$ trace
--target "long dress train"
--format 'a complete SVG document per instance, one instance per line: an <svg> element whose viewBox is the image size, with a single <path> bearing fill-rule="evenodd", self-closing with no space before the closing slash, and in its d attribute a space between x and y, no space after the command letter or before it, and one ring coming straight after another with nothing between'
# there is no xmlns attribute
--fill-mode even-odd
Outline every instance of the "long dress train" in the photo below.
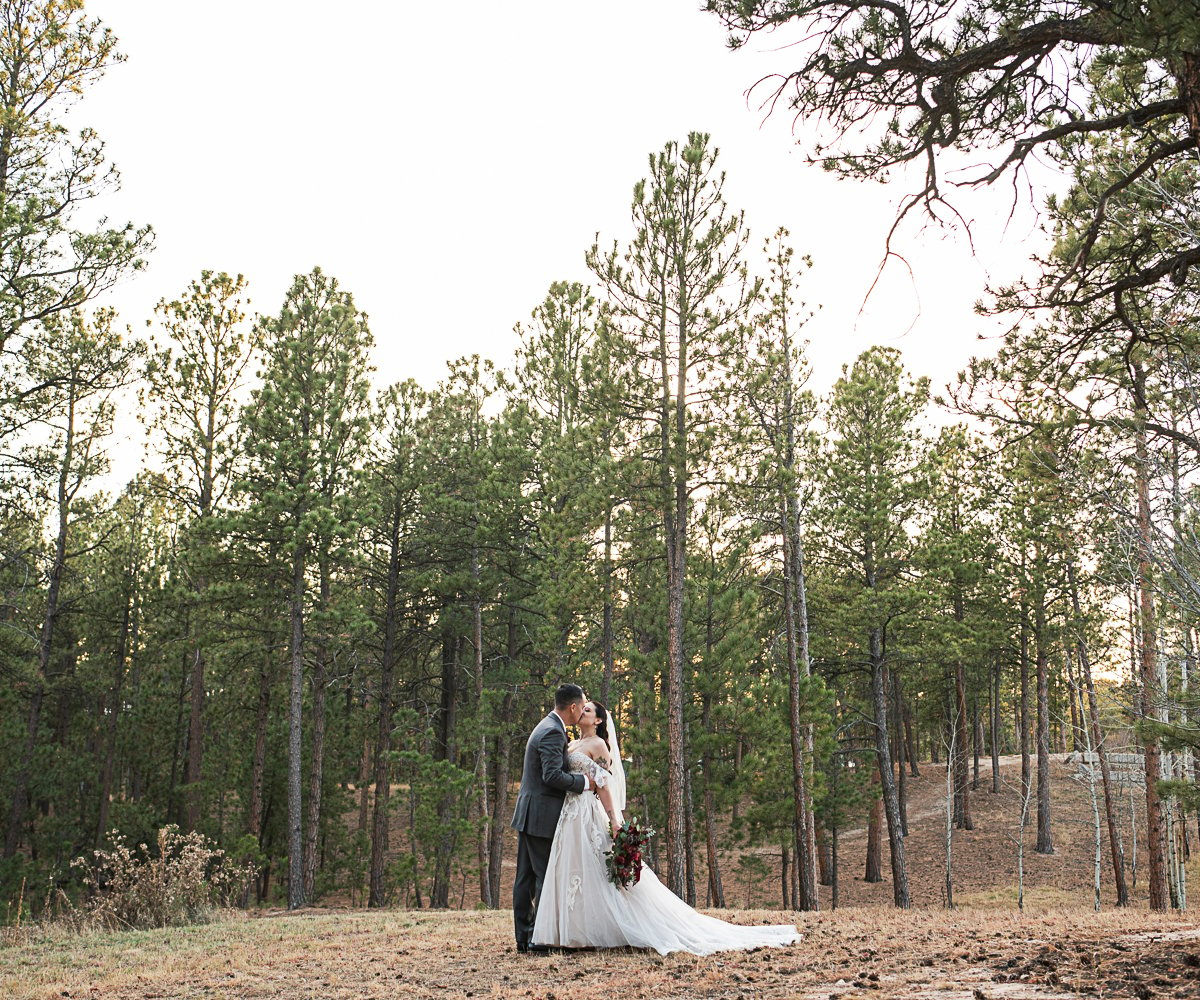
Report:
<svg viewBox="0 0 1200 1000"><path fill-rule="evenodd" d="M566 794L537 908L533 937L533 944L573 948L650 948L664 955L676 951L704 955L720 951L784 946L801 940L794 925L735 925L697 912L661 883L648 865L643 866L639 883L623 890L608 881L605 854L612 842L608 820L597 796L591 792ZM581 752L569 754L570 770L586 772L599 787L606 784L609 773Z"/></svg>

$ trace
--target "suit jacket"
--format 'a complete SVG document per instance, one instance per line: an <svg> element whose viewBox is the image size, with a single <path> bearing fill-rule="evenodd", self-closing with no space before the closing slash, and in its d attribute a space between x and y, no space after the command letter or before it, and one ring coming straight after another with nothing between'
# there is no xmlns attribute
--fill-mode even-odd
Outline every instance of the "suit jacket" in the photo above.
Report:
<svg viewBox="0 0 1200 1000"><path fill-rule="evenodd" d="M553 838L566 792L582 793L586 787L586 780L582 774L569 772L567 746L568 742L564 725L557 715L551 712L535 727L527 741L520 787L511 824L517 831L533 836Z"/></svg>

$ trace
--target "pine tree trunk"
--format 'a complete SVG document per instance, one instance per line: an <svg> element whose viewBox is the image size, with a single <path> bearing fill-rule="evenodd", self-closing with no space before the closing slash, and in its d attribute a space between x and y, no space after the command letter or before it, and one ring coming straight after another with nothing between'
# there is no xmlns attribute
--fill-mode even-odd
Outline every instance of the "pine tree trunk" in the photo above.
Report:
<svg viewBox="0 0 1200 1000"><path fill-rule="evenodd" d="M1149 492L1149 459L1145 430L1140 426L1136 438L1136 464L1135 473L1138 508L1138 576L1140 595L1141 654L1140 667L1139 714L1141 718L1154 718L1155 704L1158 690L1157 629L1152 583L1152 534ZM1145 767L1147 842L1150 910L1165 911L1169 906L1166 870L1165 832L1162 803L1156 784L1161 778L1161 751L1152 733L1141 736ZM1136 369L1136 378L1141 376L1140 369Z"/></svg>
<svg viewBox="0 0 1200 1000"><path fill-rule="evenodd" d="M967 710L965 668L960 657L954 665L954 688L953 751L950 755L952 766L954 789L953 814L954 825L959 829L974 830L970 807L970 791L968 783L967 752L968 745L967 732ZM962 597L956 593L954 600L954 618L959 625L964 621L965 613Z"/></svg>
<svg viewBox="0 0 1200 1000"><path fill-rule="evenodd" d="M110 695L100 779L98 819L96 828L95 845L97 849L102 847L106 838L112 793L113 775L116 751L118 723L122 702L122 691L130 648L136 649L136 640L131 645L130 636L133 627L131 606L136 599L136 566L129 566L127 570L127 577L131 582L132 593L124 596L118 642L115 659L114 680Z"/></svg>
<svg viewBox="0 0 1200 1000"><path fill-rule="evenodd" d="M393 504L389 528L389 553L384 602L384 622L374 760L374 806L372 815L368 907L376 908L384 906L386 901L385 877L389 844L390 766L393 696L399 617L399 572L401 548L401 528L403 513L399 504Z"/></svg>
<svg viewBox="0 0 1200 1000"><path fill-rule="evenodd" d="M981 759L983 740L983 731L981 715L977 696L972 699L973 723L972 727L973 741L973 765L972 790L978 790L981 770Z"/></svg>
<svg viewBox="0 0 1200 1000"><path fill-rule="evenodd" d="M613 608L612 522L613 506L610 498L606 505L604 523L602 642L603 673L601 702L607 706L613 704L611 697L615 670Z"/></svg>
<svg viewBox="0 0 1200 1000"><path fill-rule="evenodd" d="M1031 743L1030 736L1029 674L1029 629L1028 608L1023 598L1021 602L1019 648L1020 680L1020 738L1021 772L1023 791L1028 789L1032 784L1030 750ZM1022 561L1024 565L1024 555Z"/></svg>
<svg viewBox="0 0 1200 1000"><path fill-rule="evenodd" d="M442 694L437 743L435 750L435 759L453 762L457 759L456 729L457 707L457 676L459 657L459 642L448 620L442 629ZM453 797L447 793L440 796L438 804L438 816L442 830L437 843L433 883L430 893L430 907L445 908L449 905L449 884L453 851L456 839L449 821L455 805Z"/></svg>
<svg viewBox="0 0 1200 1000"><path fill-rule="evenodd" d="M830 861L829 865L831 893L831 909L837 910L840 900L840 893L838 868L839 852L839 833L836 827L830 833Z"/></svg>
<svg viewBox="0 0 1200 1000"><path fill-rule="evenodd" d="M914 732L913 715L910 705L906 702L903 713L903 720L908 759L910 766L910 773L912 777L920 777L918 762L918 756L919 752L918 741Z"/></svg>
<svg viewBox="0 0 1200 1000"><path fill-rule="evenodd" d="M695 887L695 846L693 785L690 768L685 768L686 787L685 792L685 815L686 819L685 830L685 859L686 895L685 902L693 908L697 905ZM685 721L685 740L687 740L688 728Z"/></svg>
<svg viewBox="0 0 1200 1000"><path fill-rule="evenodd" d="M450 603L443 603L441 610L441 669L440 702L437 719L434 755L436 760L452 760L454 756L455 732L457 724L458 670L456 637L450 621Z"/></svg>
<svg viewBox="0 0 1200 1000"><path fill-rule="evenodd" d="M797 896L797 891L792 889L793 874L791 862L791 853L788 843L784 842L781 846L781 864L780 875L781 909L797 908L795 903ZM793 843L795 838L795 831L793 831Z"/></svg>
<svg viewBox="0 0 1200 1000"><path fill-rule="evenodd" d="M1082 703L1079 684L1075 674L1072 657L1069 650L1064 650L1063 659L1068 688L1068 695L1070 706L1071 750L1076 753L1086 752L1087 740L1082 728L1082 716L1080 710Z"/></svg>
<svg viewBox="0 0 1200 1000"><path fill-rule="evenodd" d="M943 895L946 908L954 909L953 892L953 835L954 825L953 821L955 793L955 773L953 767L948 766L946 770L944 845L944 854L945 858ZM950 762L956 759L958 748L957 744L958 728L954 726L949 753Z"/></svg>
<svg viewBox="0 0 1200 1000"><path fill-rule="evenodd" d="M1114 884L1116 889L1118 906L1128 906L1129 894L1125 879L1123 846L1118 832L1115 800L1107 749L1099 720L1098 701L1090 667L1090 660L1085 642L1081 634L1077 642L1082 685L1088 696L1088 722L1091 734L1091 742L1101 769L1106 821L1109 836L1110 856L1114 870ZM1073 560L1067 560L1067 573L1073 610L1076 621L1083 621Z"/></svg>
<svg viewBox="0 0 1200 1000"><path fill-rule="evenodd" d="M167 812L171 822L182 825L184 821L183 808L179 803L177 792L180 773L180 755L187 752L187 731L185 721L186 695L188 690L190 671L188 652L185 648L181 653L180 665L181 670L175 709L175 716L172 735L172 755L167 800ZM188 628L188 615L185 610L184 621L184 630Z"/></svg>
<svg viewBox="0 0 1200 1000"><path fill-rule="evenodd" d="M503 866L504 834L508 828L509 770L508 742L499 736L495 741L491 822L489 832L489 867L490 891L494 906L499 908L501 896L501 878ZM504 704L505 718L510 717L513 701L511 693L506 693Z"/></svg>
<svg viewBox="0 0 1200 1000"><path fill-rule="evenodd" d="M360 755L358 775L356 781L356 792L358 799L358 813L356 827L356 834L368 835L370 810L370 790L371 768L373 758L372 743L368 735L364 733ZM365 717L369 710L369 700L364 696L361 709Z"/></svg>
<svg viewBox="0 0 1200 1000"><path fill-rule="evenodd" d="M710 906L724 908L725 904L718 851L715 820L716 812L714 797L712 792L713 782L711 767L711 752L706 748L701 760L701 775L703 782L704 819L706 858L706 863L708 874L708 897ZM711 732L711 696L706 692L702 698L702 725L705 732Z"/></svg>
<svg viewBox="0 0 1200 1000"><path fill-rule="evenodd" d="M488 743L485 726L479 725L479 743L475 770L480 797L478 804L479 822L476 838L479 879L480 903L489 908L495 908L496 902L491 892L490 861L490 837L491 815L488 798L489 788L488 775L489 765ZM472 582L476 589L472 610L472 638L474 657L474 671L476 704L482 720L484 687L483 631L482 624L482 602L479 595L480 579L480 567L478 549L472 549Z"/></svg>
<svg viewBox="0 0 1200 1000"><path fill-rule="evenodd" d="M891 671L893 697L893 719L895 720L893 746L895 761L897 796L902 835L907 837L909 832L907 809L908 800L907 783L907 774L905 768L905 751L902 726L902 712L903 696L898 671Z"/></svg>
<svg viewBox="0 0 1200 1000"><path fill-rule="evenodd" d="M802 549L799 544L798 517L790 491L785 497L781 516L783 527L783 584L786 648L789 676L789 733L791 749L793 806L794 855L799 885L798 907L806 911L815 911L820 907L815 878L811 802L807 785L807 769L811 754L806 752L806 745L812 737L811 726L802 725L801 687L809 672L807 633L807 611Z"/></svg>
<svg viewBox="0 0 1200 1000"><path fill-rule="evenodd" d="M705 810L704 818L705 830L706 860L708 872L708 894L711 906L717 908L725 908L726 904L723 889L719 856L717 850L715 817L716 811L709 778L706 773L705 780L704 802Z"/></svg>
<svg viewBox="0 0 1200 1000"><path fill-rule="evenodd" d="M248 832L262 844L263 795L272 675L272 650L269 644L264 650L263 661L260 671L255 720L255 744L252 761L249 803Z"/></svg>
<svg viewBox="0 0 1200 1000"><path fill-rule="evenodd" d="M864 881L868 883L877 883L882 881L883 802L881 793L873 802L869 815L867 833L866 863ZM872 774L871 783L874 788L879 786L878 769Z"/></svg>
<svg viewBox="0 0 1200 1000"><path fill-rule="evenodd" d="M498 906L501 898L500 882L503 862L505 832L509 829L509 806L510 740L503 733L494 740L493 794L491 836L489 848L489 870L492 887L492 896ZM509 604L506 634L506 666L511 669L517 658L519 646L518 622L515 605ZM507 720L512 718L515 695L513 686L507 685L501 708L501 718Z"/></svg>
<svg viewBox="0 0 1200 1000"><path fill-rule="evenodd" d="M184 781L186 787L187 829L198 829L201 819L203 758L205 687L205 659L200 637L191 634L189 629L191 668L189 701L188 755L185 766ZM213 500L215 484L214 469L217 435L216 424L221 402L210 394L205 401L205 430L200 446L197 516L193 536L203 538L205 527L213 511ZM206 586L205 581L200 577L192 581L190 598L198 611ZM196 628L195 619L200 616L192 615L189 624Z"/></svg>
<svg viewBox="0 0 1200 1000"><path fill-rule="evenodd" d="M690 896L687 881L686 759L684 723L684 609L688 515L686 408L687 345L684 324L680 324L675 392L672 399L668 358L666 315L664 311L660 335L660 359L664 406L659 416L661 428L661 484L664 505L664 535L667 547L667 674L666 678L667 738L667 761L666 884L682 900Z"/></svg>
<svg viewBox="0 0 1200 1000"><path fill-rule="evenodd" d="M203 797L201 788L203 749L203 709L205 697L204 668L204 657L198 642L194 641L189 653L191 667L189 683L189 704L188 751L185 763L183 780L185 788L186 812L186 829L197 830L201 820L201 804Z"/></svg>
<svg viewBox="0 0 1200 1000"><path fill-rule="evenodd" d="M684 747L683 690L684 683L683 618L683 542L673 538L671 561L673 568L668 594L667 649L667 769L666 880L669 888L681 898L687 897L686 874L686 761Z"/></svg>
<svg viewBox="0 0 1200 1000"><path fill-rule="evenodd" d="M784 309L780 318L784 364L783 399L785 482L781 524L784 548L785 600L787 605L790 717L793 768L795 862L798 885L798 906L805 911L819 911L819 894L817 888L816 824L809 772L814 762L814 727L810 722L803 726L800 740L800 681L811 678L806 567L799 500L796 492L797 408L793 385L796 375L792 366L792 343L787 313Z"/></svg>
<svg viewBox="0 0 1200 1000"><path fill-rule="evenodd" d="M888 669L883 659L883 647L881 630L877 628L870 633L870 650L872 670L872 692L875 738L884 811L887 823L893 886L894 902L898 908L910 907L910 896L904 844L891 758L887 702L887 679Z"/></svg>
<svg viewBox="0 0 1200 1000"><path fill-rule="evenodd" d="M990 713L990 745L992 768L992 781L990 793L997 794L1001 791L1000 776L1000 696L1001 668L998 662L993 667L991 674Z"/></svg>
<svg viewBox="0 0 1200 1000"><path fill-rule="evenodd" d="M1178 62L1170 67L1176 78L1178 94L1184 103L1188 122L1188 131L1193 140L1200 141L1200 52L1181 52L1178 57Z"/></svg>
<svg viewBox="0 0 1200 1000"><path fill-rule="evenodd" d="M830 853L830 839L824 826L817 826L815 833L815 850L818 866L818 881L820 885L831 886L833 877Z"/></svg>
<svg viewBox="0 0 1200 1000"><path fill-rule="evenodd" d="M308 900L314 899L316 873L320 857L319 846L323 797L323 781L327 724L327 662L329 637L324 634L316 645L313 659L311 747L308 812L304 851L305 894ZM322 551L319 569L320 607L327 612L330 606L330 588L328 555Z"/></svg>
<svg viewBox="0 0 1200 1000"><path fill-rule="evenodd" d="M1049 654L1044 599L1044 594L1039 591L1036 597L1034 607L1035 626L1034 630L1037 682L1037 836L1035 851L1041 854L1054 854L1050 809Z"/></svg>
<svg viewBox="0 0 1200 1000"><path fill-rule="evenodd" d="M508 744L499 736L496 740L496 752L492 769L492 823L488 835L487 873L494 906L500 906L500 879L504 866L504 833L509 827L509 761ZM512 695L505 695L505 703L510 713L512 708Z"/></svg>
<svg viewBox="0 0 1200 1000"><path fill-rule="evenodd" d="M302 796L302 715L304 672L303 666L304 644L303 611L305 587L305 565L306 543L297 541L293 559L292 590L289 610L291 629L291 648L288 758L288 850L289 859L288 908L293 910L305 906L307 901L304 872Z"/></svg>

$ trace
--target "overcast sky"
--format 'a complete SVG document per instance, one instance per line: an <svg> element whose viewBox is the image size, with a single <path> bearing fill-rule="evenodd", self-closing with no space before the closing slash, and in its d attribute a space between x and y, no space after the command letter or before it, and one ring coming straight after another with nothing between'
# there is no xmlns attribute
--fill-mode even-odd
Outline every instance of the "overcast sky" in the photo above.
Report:
<svg viewBox="0 0 1200 1000"><path fill-rule="evenodd" d="M808 328L817 387L829 386L843 365L874 342L899 346L913 371L945 382L981 345L975 335L998 329L971 313L986 281L1012 278L1033 248L1031 212L1001 231L1011 191L963 197L957 207L976 220L976 258L963 234L908 225L899 244L915 274L893 264L860 314L905 182L888 187L838 180L807 164L786 109L766 121L744 92L757 78L793 63L782 39L756 39L747 51L729 53L719 21L699 11L699 0L523 0L517 3L471 0L448 4L292 0L89 0L87 9L114 30L128 59L88 91L75 116L99 131L123 176L123 191L104 206L113 220L153 224L158 241L147 270L114 293L124 321L140 328L158 299L176 297L203 268L246 274L255 311L274 314L293 275L318 265L337 278L371 319L380 385L410 376L429 387L443 377L447 360L474 352L507 364L514 346L513 324L525 320L556 278L589 280L582 257L598 231L604 241L628 239L631 188L645 174L648 154L695 129L711 133L727 175L726 200L746 212L756 248L779 224L790 228L796 252L815 258L802 294L822 312Z"/></svg>

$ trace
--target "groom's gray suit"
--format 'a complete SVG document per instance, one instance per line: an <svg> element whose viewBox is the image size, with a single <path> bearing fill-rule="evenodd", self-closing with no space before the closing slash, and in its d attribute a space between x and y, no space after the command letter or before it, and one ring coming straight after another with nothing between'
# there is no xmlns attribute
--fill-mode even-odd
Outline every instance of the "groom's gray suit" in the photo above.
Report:
<svg viewBox="0 0 1200 1000"><path fill-rule="evenodd" d="M567 749L568 742L564 724L556 713L551 712L533 729L526 746L520 788L511 825L518 831L517 869L513 892L514 929L518 951L526 951L531 943L535 912L534 901L540 897L552 846L552 841L567 791L581 793L587 789L587 781L583 774L569 772Z"/></svg>

